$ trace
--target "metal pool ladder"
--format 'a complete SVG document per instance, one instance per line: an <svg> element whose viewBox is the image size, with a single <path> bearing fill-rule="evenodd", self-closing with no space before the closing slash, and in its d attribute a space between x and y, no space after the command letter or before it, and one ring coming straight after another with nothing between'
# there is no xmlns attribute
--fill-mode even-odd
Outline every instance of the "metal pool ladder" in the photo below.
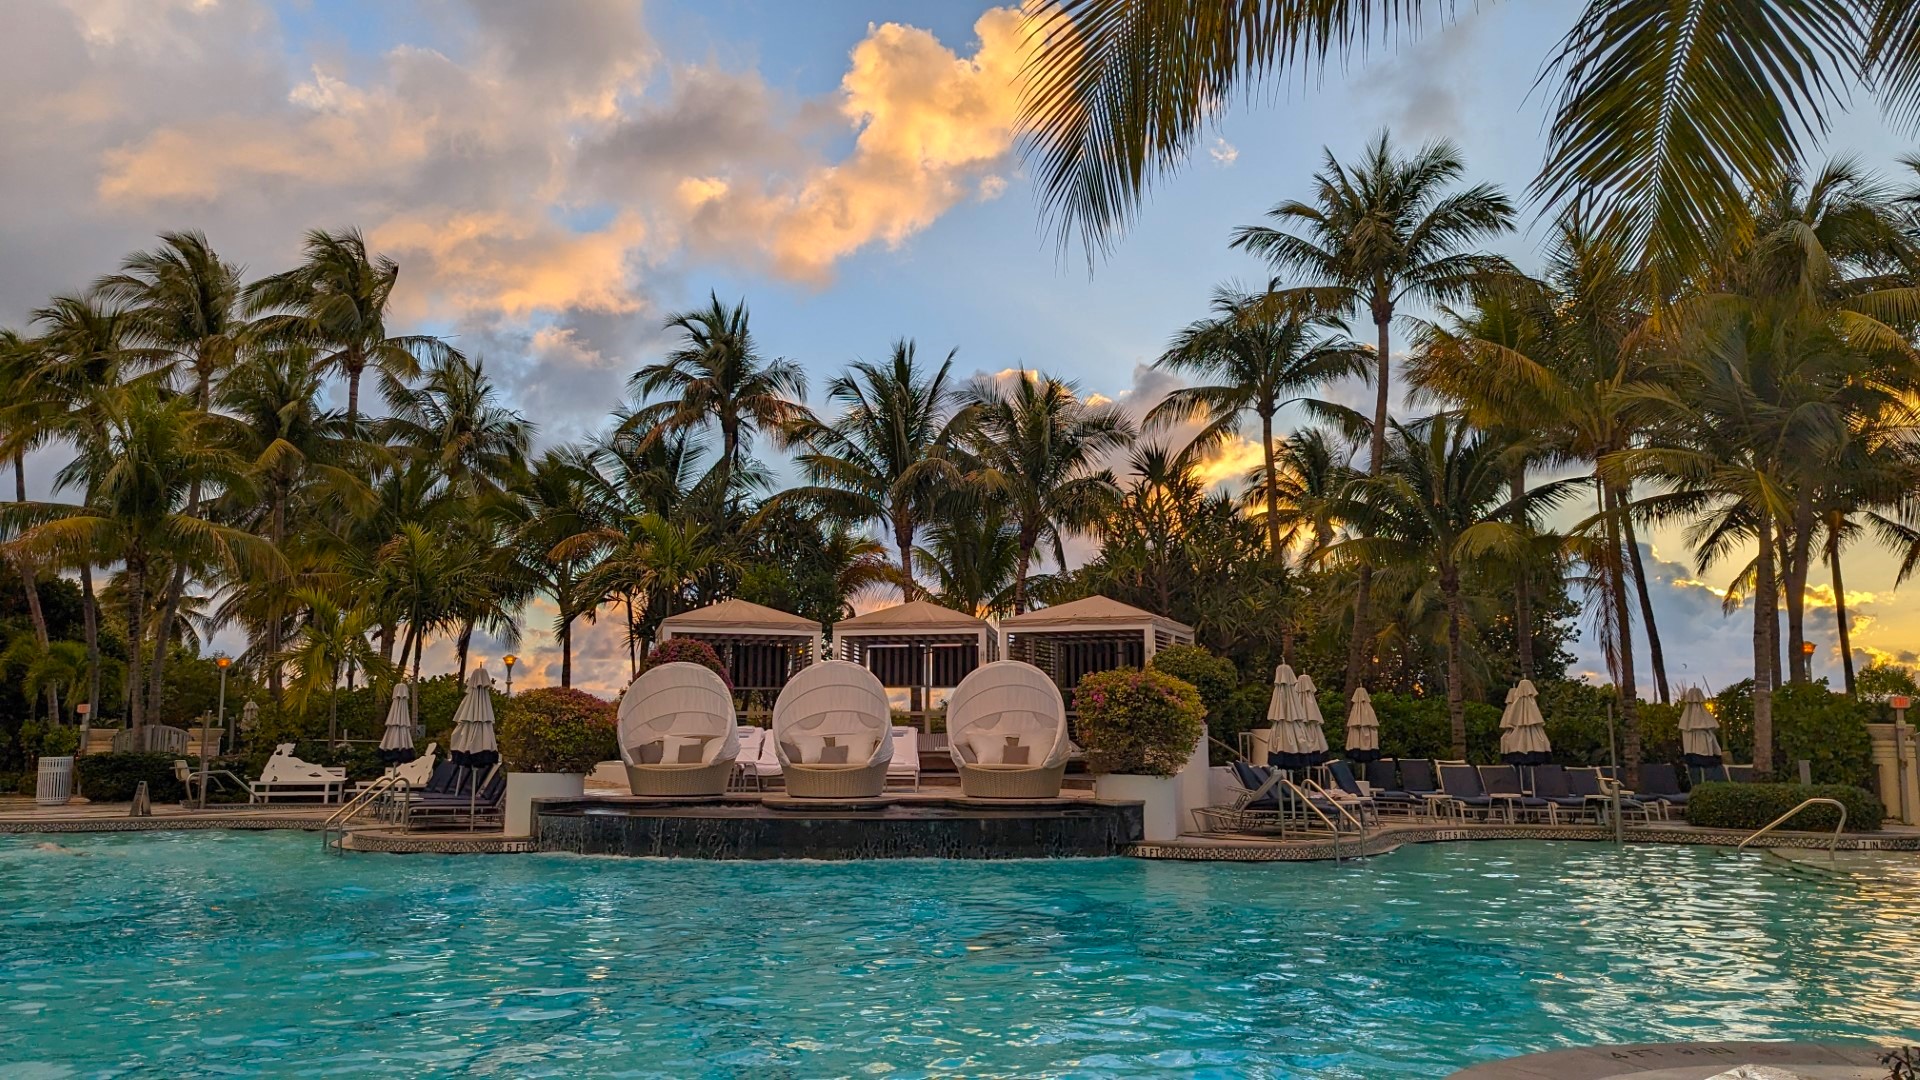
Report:
<svg viewBox="0 0 1920 1080"><path fill-rule="evenodd" d="M322 824L323 850L344 855L344 840L355 819L361 812L375 808L375 802L382 796L398 794L402 799L403 815L409 805L406 798L409 788L409 781L396 775L390 774L376 780L334 811Z"/></svg>
<svg viewBox="0 0 1920 1080"><path fill-rule="evenodd" d="M1761 836L1775 829L1798 814L1802 810L1812 805L1821 804L1833 806L1839 811L1839 820L1829 841L1828 848L1830 863L1836 860L1837 841L1844 830L1847 818L1847 808L1843 803L1833 798L1821 797L1812 797L1804 800L1793 808L1749 836L1740 843L1736 850L1744 850L1748 845Z"/></svg>

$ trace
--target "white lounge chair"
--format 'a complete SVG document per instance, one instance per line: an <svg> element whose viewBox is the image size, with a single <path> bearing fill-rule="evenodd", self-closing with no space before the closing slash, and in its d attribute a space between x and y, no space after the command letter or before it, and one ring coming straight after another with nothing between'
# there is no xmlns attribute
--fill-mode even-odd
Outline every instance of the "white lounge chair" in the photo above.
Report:
<svg viewBox="0 0 1920 1080"><path fill-rule="evenodd" d="M742 724L735 727L740 745L730 786L737 790L764 790L765 780L778 774L778 761L768 762L772 755L772 750L767 744L766 729L758 726Z"/></svg>
<svg viewBox="0 0 1920 1080"><path fill-rule="evenodd" d="M799 797L854 798L879 796L884 789L894 744L889 701L883 685L865 666L845 661L827 661L807 667L792 678L781 691L772 713L771 734L789 795Z"/></svg>
<svg viewBox="0 0 1920 1080"><path fill-rule="evenodd" d="M341 796L347 781L345 768L321 766L306 762L293 756L294 743L277 744L274 753L264 766L260 777L249 785L249 803L266 803L276 796L313 797L317 795L324 802L333 802Z"/></svg>
<svg viewBox="0 0 1920 1080"><path fill-rule="evenodd" d="M1070 748L1064 702L1055 682L1037 667L1018 661L1002 660L979 667L962 681L947 701L948 750L960 773L963 793L972 798L1047 798L1058 797Z"/></svg>
<svg viewBox="0 0 1920 1080"><path fill-rule="evenodd" d="M355 795L374 786L390 787L397 781L404 781L408 789L417 791L424 788L431 779L437 756L437 743L428 743L419 756L412 761L389 768L383 776L372 780L360 782L354 785L352 790Z"/></svg>
<svg viewBox="0 0 1920 1080"><path fill-rule="evenodd" d="M909 784L913 790L918 791L920 787L919 731L911 726L893 726L890 733L893 741L892 756L886 771L886 783Z"/></svg>
<svg viewBox="0 0 1920 1080"><path fill-rule="evenodd" d="M621 699L618 715L619 748L633 794L642 796L719 795L725 792L740 750L733 700L725 683L711 670L695 663L673 662L650 669L633 682Z"/></svg>

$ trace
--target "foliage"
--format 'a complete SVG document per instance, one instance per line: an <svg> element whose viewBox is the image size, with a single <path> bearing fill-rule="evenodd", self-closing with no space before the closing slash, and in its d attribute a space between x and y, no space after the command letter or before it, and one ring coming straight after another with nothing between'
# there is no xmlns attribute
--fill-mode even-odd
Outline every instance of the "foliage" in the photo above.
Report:
<svg viewBox="0 0 1920 1080"><path fill-rule="evenodd" d="M76 761L76 792L95 802L123 802L132 800L139 782L146 781L150 798L153 803L177 802L184 798L184 789L175 776L173 764L180 756L168 753L117 752L81 755ZM197 765L197 759L188 758L189 765Z"/></svg>
<svg viewBox="0 0 1920 1080"><path fill-rule="evenodd" d="M693 663L709 669L716 673L731 692L732 686L726 666L712 647L705 642L692 638L674 637L660 643L650 650L639 666L641 674L659 665L678 662Z"/></svg>
<svg viewBox="0 0 1920 1080"><path fill-rule="evenodd" d="M63 725L55 725L48 728L41 739L38 752L41 757L59 757L73 755L78 748L80 739L78 727Z"/></svg>
<svg viewBox="0 0 1920 1080"><path fill-rule="evenodd" d="M577 690L555 687L528 690L502 703L497 710L497 736L502 759L512 771L542 773L584 773L616 755L615 704Z"/></svg>
<svg viewBox="0 0 1920 1080"><path fill-rule="evenodd" d="M1797 761L1809 760L1812 780L1817 784L1848 784L1866 787L1872 785L1871 739L1864 726L1879 719L1875 704L1854 700L1830 690L1824 680L1811 683L1793 683L1773 691L1774 775L1789 779L1798 778ZM1712 700L1722 728L1723 747L1733 760L1752 760L1752 682L1742 681L1726 688Z"/></svg>
<svg viewBox="0 0 1920 1080"><path fill-rule="evenodd" d="M1202 733L1206 709L1199 692L1190 684L1163 671L1125 668L1085 676L1073 694L1078 716L1076 739L1087 751L1089 767L1094 773L1122 773L1172 777L1185 765Z"/></svg>
<svg viewBox="0 0 1920 1080"><path fill-rule="evenodd" d="M1194 686L1206 708L1209 721L1223 708L1235 690L1239 680L1238 672L1230 660L1216 656L1204 648L1196 645L1174 645L1157 651L1148 664L1149 669L1162 671Z"/></svg>
<svg viewBox="0 0 1920 1080"><path fill-rule="evenodd" d="M1875 831L1881 828L1885 808L1872 792L1854 785L1825 784L1709 782L1695 785L1690 791L1686 811L1689 825L1742 830L1758 830L1808 798L1832 798L1842 803L1847 809L1846 827L1850 831ZM1838 812L1825 805L1808 807L1782 827L1797 831L1830 832L1838 822Z"/></svg>

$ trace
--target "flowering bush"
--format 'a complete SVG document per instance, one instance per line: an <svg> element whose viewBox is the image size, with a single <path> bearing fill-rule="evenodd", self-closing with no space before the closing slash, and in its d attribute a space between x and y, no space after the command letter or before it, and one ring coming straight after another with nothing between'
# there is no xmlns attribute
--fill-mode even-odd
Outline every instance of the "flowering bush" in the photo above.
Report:
<svg viewBox="0 0 1920 1080"><path fill-rule="evenodd" d="M539 773L586 773L598 762L616 757L616 709L614 704L578 690L550 687L526 691L501 703L495 729L500 752L511 771Z"/></svg>
<svg viewBox="0 0 1920 1080"><path fill-rule="evenodd" d="M1122 773L1172 777L1185 765L1202 733L1206 708L1193 685L1162 671L1125 668L1085 676L1073 695L1078 714L1078 741L1087 751L1089 767L1094 773Z"/></svg>
<svg viewBox="0 0 1920 1080"><path fill-rule="evenodd" d="M706 667L718 674L731 693L732 685L726 666L712 647L696 638L670 638L651 649L639 666L639 672L643 674L654 667L671 662L686 662Z"/></svg>

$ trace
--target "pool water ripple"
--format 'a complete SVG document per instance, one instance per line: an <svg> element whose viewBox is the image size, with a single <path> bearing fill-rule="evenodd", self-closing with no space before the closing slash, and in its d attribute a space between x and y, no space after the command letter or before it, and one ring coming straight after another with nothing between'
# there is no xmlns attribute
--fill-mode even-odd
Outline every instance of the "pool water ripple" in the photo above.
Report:
<svg viewBox="0 0 1920 1080"><path fill-rule="evenodd" d="M1111 860L1045 862L701 863L559 857L322 856L316 838L296 834L182 833L61 838L67 852L41 851L34 838L0 836L0 1075L732 1076L1431 1077L1474 1061L1580 1043L1680 1039L1920 1037L1920 874L1827 880L1715 849L1506 842L1419 846L1355 865L1208 865Z"/></svg>

